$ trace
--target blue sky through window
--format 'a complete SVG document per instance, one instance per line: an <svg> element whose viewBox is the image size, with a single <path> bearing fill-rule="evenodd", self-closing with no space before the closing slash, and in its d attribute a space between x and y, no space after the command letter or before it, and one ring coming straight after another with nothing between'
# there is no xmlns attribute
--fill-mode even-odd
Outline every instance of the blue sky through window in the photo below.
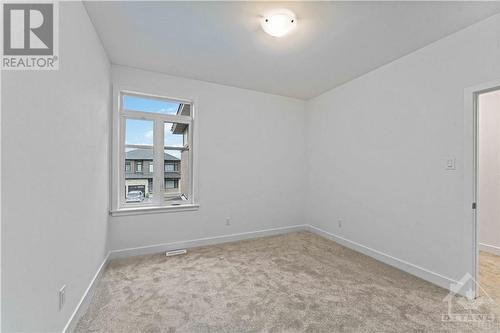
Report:
<svg viewBox="0 0 500 333"><path fill-rule="evenodd" d="M123 109L130 110L166 114L176 114L179 107L179 103L170 102L162 100L138 97L137 96L123 95ZM143 120L127 119L126 124L126 134L125 143L127 144L144 145L153 145L153 122ZM165 123L165 145L172 146L183 146L183 139L182 135L171 133L172 123Z"/></svg>
<svg viewBox="0 0 500 333"><path fill-rule="evenodd" d="M153 121L132 119L126 119L126 131L125 144L136 145L153 145L153 138L154 134L153 129ZM172 133L172 123L165 123L165 140L164 145L169 146L182 147L184 143L183 142L183 134L176 134Z"/></svg>
<svg viewBox="0 0 500 333"><path fill-rule="evenodd" d="M138 96L123 95L123 108L127 110L131 110L145 112L165 114L176 115L179 107L179 103L165 101L165 100L137 97Z"/></svg>
<svg viewBox="0 0 500 333"><path fill-rule="evenodd" d="M123 109L128 110L175 115L177 112L180 104L163 100L133 96L129 95L123 95ZM154 125L153 121L133 119L126 119L125 144L136 145L146 145L153 146L153 141L154 133L153 131ZM172 123L165 123L164 129L165 143L164 141L165 146L183 147L183 134L172 134ZM176 157L180 158L180 151L174 150L167 151L167 153Z"/></svg>
<svg viewBox="0 0 500 333"><path fill-rule="evenodd" d="M167 147L168 146L182 147L184 143L183 142L183 135L181 134L176 134L172 133L173 124L171 123L165 123L165 134L164 143Z"/></svg>
<svg viewBox="0 0 500 333"><path fill-rule="evenodd" d="M144 145L153 146L154 134L153 130L154 126L153 121L148 120L130 119L126 119L125 144L130 145ZM171 110L175 110L174 115L177 111L179 104L170 103L162 101L134 97L124 95L124 108L133 110L149 112L148 110L160 110L160 107L163 108L168 104L172 105ZM164 145L169 146L182 147L184 144L182 134L176 134L172 133L173 123L165 123L164 130ZM170 150L165 152L176 157L180 158L180 151L174 150ZM130 150L131 148L125 150Z"/></svg>
<svg viewBox="0 0 500 333"><path fill-rule="evenodd" d="M181 134L176 134L172 133L173 124L171 123L165 123L164 130L165 135L164 140L164 145L166 146L183 147L184 144L183 139L183 135ZM168 150L164 151L169 154L178 158L180 158L181 152L177 150Z"/></svg>
<svg viewBox="0 0 500 333"><path fill-rule="evenodd" d="M126 131L125 144L142 145L153 145L153 121L132 119L126 119Z"/></svg>

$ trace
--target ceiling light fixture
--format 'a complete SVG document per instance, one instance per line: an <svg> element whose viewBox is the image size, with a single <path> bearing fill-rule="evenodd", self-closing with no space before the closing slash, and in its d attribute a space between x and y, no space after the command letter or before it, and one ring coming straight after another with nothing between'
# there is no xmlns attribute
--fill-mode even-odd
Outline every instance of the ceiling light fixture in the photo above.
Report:
<svg viewBox="0 0 500 333"><path fill-rule="evenodd" d="M295 28L297 24L297 20L295 14L291 11L287 9L277 9L267 13L262 17L261 21L261 25L264 31L270 35L276 37L281 37L285 35Z"/></svg>

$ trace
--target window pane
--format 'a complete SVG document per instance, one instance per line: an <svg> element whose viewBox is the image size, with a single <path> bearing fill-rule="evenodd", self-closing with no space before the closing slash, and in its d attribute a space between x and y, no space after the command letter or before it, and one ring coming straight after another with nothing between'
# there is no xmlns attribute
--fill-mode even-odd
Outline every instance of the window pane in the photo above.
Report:
<svg viewBox="0 0 500 333"><path fill-rule="evenodd" d="M125 202L130 205L139 205L151 203L153 198L153 190L152 186L153 180L153 175L149 166L153 163L153 131L154 125L153 121L130 119L126 119L125 128L125 171L124 175L125 179Z"/></svg>
<svg viewBox="0 0 500 333"><path fill-rule="evenodd" d="M178 180L174 179L166 179L165 184L165 188L168 189L172 189L177 188L178 184Z"/></svg>
<svg viewBox="0 0 500 333"><path fill-rule="evenodd" d="M190 116L190 104L181 104L177 102L160 99L151 98L145 97L140 97L132 95L122 95L122 101L123 109L126 110L154 113L173 115L183 115Z"/></svg>
<svg viewBox="0 0 500 333"><path fill-rule="evenodd" d="M187 124L173 123L165 123L164 129L165 133L165 146L164 177L165 191L164 195L165 201L172 203L176 201L183 201L190 200L189 164L189 156L188 133L189 127Z"/></svg>
<svg viewBox="0 0 500 333"><path fill-rule="evenodd" d="M142 145L153 146L153 121L145 120L130 119L126 119L125 140L125 145Z"/></svg>
<svg viewBox="0 0 500 333"><path fill-rule="evenodd" d="M164 128L165 135L164 137L165 143L164 141L165 146L170 147L183 147L188 144L187 140L188 126L187 124L171 123L165 123Z"/></svg>

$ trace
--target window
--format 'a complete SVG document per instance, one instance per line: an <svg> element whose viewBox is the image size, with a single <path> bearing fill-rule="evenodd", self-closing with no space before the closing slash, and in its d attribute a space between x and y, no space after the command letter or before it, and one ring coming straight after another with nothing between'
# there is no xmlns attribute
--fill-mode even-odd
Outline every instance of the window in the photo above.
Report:
<svg viewBox="0 0 500 333"><path fill-rule="evenodd" d="M158 208L193 204L192 159L191 131L192 123L192 107L190 103L143 95L121 92L120 97L120 103L116 117L119 124L119 131L115 135L118 162L122 165L119 172L115 172L117 190L114 194L114 212L138 207L151 208Z"/></svg>
<svg viewBox="0 0 500 333"><path fill-rule="evenodd" d="M178 188L178 180L172 179L166 179L165 182L165 188L168 189L173 189Z"/></svg>
<svg viewBox="0 0 500 333"><path fill-rule="evenodd" d="M177 171L176 164L170 163L166 163L165 166L165 172L173 172Z"/></svg>

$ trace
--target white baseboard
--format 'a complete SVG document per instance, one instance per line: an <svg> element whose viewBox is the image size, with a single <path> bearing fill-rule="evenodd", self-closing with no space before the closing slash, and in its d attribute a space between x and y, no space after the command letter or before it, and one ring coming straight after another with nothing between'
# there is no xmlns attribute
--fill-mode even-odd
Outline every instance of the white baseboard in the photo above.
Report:
<svg viewBox="0 0 500 333"><path fill-rule="evenodd" d="M96 287L102 276L109 261L110 252L108 253L101 264L98 269L75 309L68 321L62 332L63 333L69 333L74 331L79 320L85 313L88 308Z"/></svg>
<svg viewBox="0 0 500 333"><path fill-rule="evenodd" d="M148 246L116 250L110 251L104 259L82 297L63 330L62 333L70 333L74 331L79 320L85 313L90 303L95 288L100 280L109 261L113 259L146 254L150 254L163 252L181 248L189 248L208 245L218 244L235 241L260 237L283 234L294 231L306 230L306 225L294 225L296 226L282 227L234 234L183 241L169 243L165 243Z"/></svg>
<svg viewBox="0 0 500 333"><path fill-rule="evenodd" d="M314 233L334 241L355 251L362 253L379 261L394 267L415 276L448 290L450 290L450 285L458 283L458 281L403 260L384 253L380 251L373 249L358 243L336 235L311 225L307 225L306 229Z"/></svg>
<svg viewBox="0 0 500 333"><path fill-rule="evenodd" d="M500 256L500 247L483 243L479 243L479 247L480 251L484 251L492 254Z"/></svg>
<svg viewBox="0 0 500 333"><path fill-rule="evenodd" d="M198 247L261 237L283 234L295 231L301 231L305 230L334 241L353 250L364 254L408 273L416 276L441 287L449 290L451 284L457 283L457 281L408 262L397 258L347 239L333 234L311 225L307 224L276 228L219 236L167 243L157 244L149 246L130 248L110 251L99 268L65 327L62 333L68 333L72 332L87 309L95 288L103 273L109 261L113 259L148 254L158 253L178 249Z"/></svg>
<svg viewBox="0 0 500 333"><path fill-rule="evenodd" d="M157 253L179 249L190 248L209 245L219 244L223 243L268 236L282 234L294 231L305 230L307 225L297 225L293 226L281 227L255 231L210 237L167 243L158 244L147 246L110 251L110 260L112 259L132 256Z"/></svg>

